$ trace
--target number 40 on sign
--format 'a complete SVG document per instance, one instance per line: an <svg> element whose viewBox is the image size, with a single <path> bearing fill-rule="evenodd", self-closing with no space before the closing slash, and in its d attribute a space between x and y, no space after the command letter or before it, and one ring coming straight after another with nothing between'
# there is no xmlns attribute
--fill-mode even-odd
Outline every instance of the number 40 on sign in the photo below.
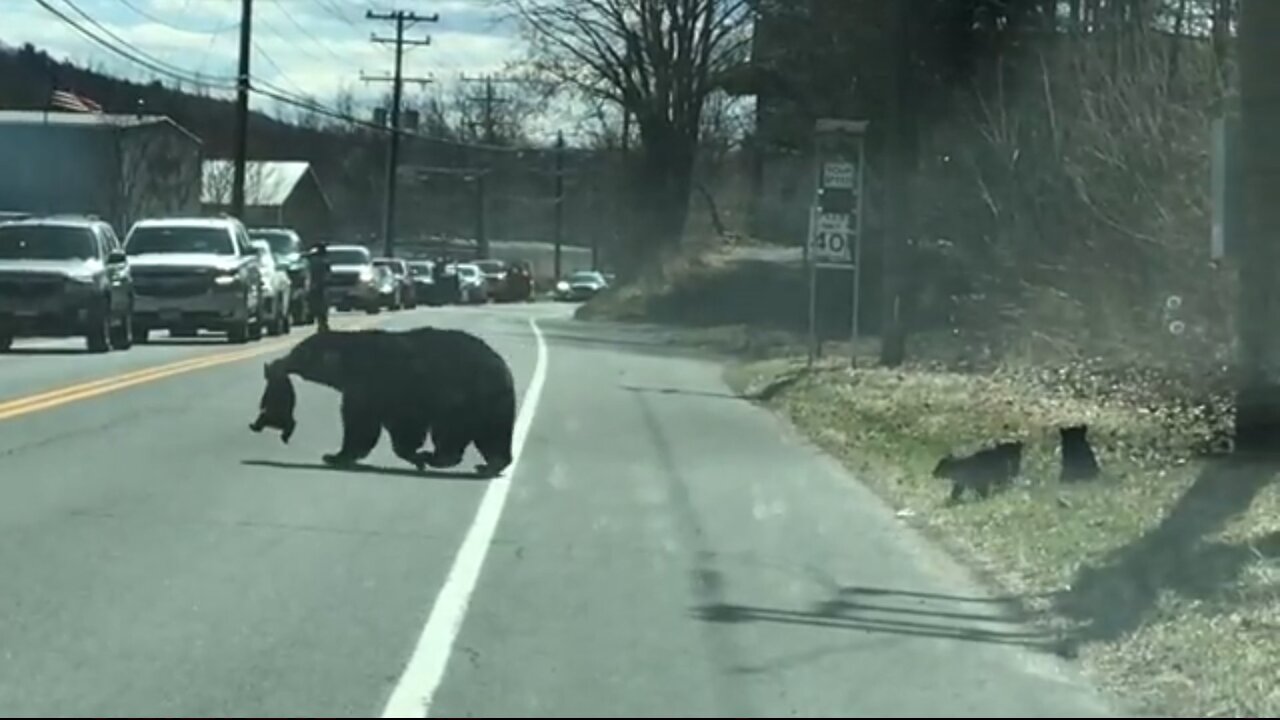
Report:
<svg viewBox="0 0 1280 720"><path fill-rule="evenodd" d="M847 214L815 213L810 242L810 250L813 261L821 263L852 263L850 218Z"/></svg>

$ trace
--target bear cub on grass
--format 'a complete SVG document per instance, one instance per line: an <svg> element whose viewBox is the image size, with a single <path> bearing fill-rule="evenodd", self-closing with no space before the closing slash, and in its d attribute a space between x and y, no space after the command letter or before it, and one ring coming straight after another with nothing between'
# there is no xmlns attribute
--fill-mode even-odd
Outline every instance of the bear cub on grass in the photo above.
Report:
<svg viewBox="0 0 1280 720"><path fill-rule="evenodd" d="M495 476L510 466L517 404L513 377L506 361L485 341L464 331L425 327L404 331L371 330L323 332L307 337L283 357L266 365L267 387L263 397L263 412L255 425L292 428L292 387L287 388L289 374L337 390L341 395L342 446L338 451L323 456L324 463L335 466L349 466L368 456L386 429L396 455L417 467L450 468L461 464L466 448L473 443L485 461L476 469L484 475ZM433 446L430 452L422 448L429 435Z"/></svg>

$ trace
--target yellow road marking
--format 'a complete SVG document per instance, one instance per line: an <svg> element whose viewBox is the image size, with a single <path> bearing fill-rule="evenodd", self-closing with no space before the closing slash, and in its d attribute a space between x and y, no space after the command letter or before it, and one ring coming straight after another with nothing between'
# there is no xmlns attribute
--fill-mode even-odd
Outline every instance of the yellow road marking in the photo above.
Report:
<svg viewBox="0 0 1280 720"><path fill-rule="evenodd" d="M297 336L238 350L207 355L129 372L119 375L78 384L6 401L0 403L0 420L7 419L63 405L177 375L239 361L281 350L303 340L307 336ZM374 325L374 321L365 323L354 323L346 329L360 329Z"/></svg>

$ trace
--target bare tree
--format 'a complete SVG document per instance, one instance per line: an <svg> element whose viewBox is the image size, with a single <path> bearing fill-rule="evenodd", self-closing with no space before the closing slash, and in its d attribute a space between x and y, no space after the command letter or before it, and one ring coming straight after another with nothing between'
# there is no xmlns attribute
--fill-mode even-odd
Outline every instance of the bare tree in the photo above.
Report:
<svg viewBox="0 0 1280 720"><path fill-rule="evenodd" d="M199 208L201 182L199 149L197 144L184 136L181 130L164 122L156 121L136 125L125 123L115 127L115 147L117 166L116 186L112 197L114 222L121 231L127 230L135 220L145 217L194 212Z"/></svg>
<svg viewBox="0 0 1280 720"><path fill-rule="evenodd" d="M635 119L640 143L633 203L642 211L632 249L640 258L654 258L653 250L678 242L685 222L706 101L725 74L745 61L748 52L754 3L749 0L503 0L521 19L531 43L534 63L540 72L591 98L607 100L630 112ZM658 245L641 246L639 239Z"/></svg>

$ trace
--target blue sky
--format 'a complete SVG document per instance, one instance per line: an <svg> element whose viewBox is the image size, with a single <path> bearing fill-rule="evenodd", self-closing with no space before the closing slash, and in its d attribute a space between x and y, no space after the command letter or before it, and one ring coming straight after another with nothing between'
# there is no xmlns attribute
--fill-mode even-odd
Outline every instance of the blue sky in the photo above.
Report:
<svg viewBox="0 0 1280 720"><path fill-rule="evenodd" d="M394 57L390 46L370 42L370 33L386 36L394 33L393 23L366 20L365 10L385 11L393 7L392 0L254 0L254 36L253 75L291 93L308 93L329 104L340 89L348 88L364 102L388 90L386 85L360 83L360 73L389 75ZM240 0L69 0L135 49L192 73L200 73L229 83L236 70ZM405 75L430 75L438 81L435 87L445 89L461 74L473 75L500 71L521 52L516 29L493 10L491 0L400 0L394 7L427 15L439 13L439 23L422 23L408 32L407 37L431 36L431 46L415 48L405 56ZM56 56L132 78L150 78L152 74L105 50L31 0L0 0L0 42L16 46L28 41ZM99 33L65 0L45 0L60 11Z"/></svg>

